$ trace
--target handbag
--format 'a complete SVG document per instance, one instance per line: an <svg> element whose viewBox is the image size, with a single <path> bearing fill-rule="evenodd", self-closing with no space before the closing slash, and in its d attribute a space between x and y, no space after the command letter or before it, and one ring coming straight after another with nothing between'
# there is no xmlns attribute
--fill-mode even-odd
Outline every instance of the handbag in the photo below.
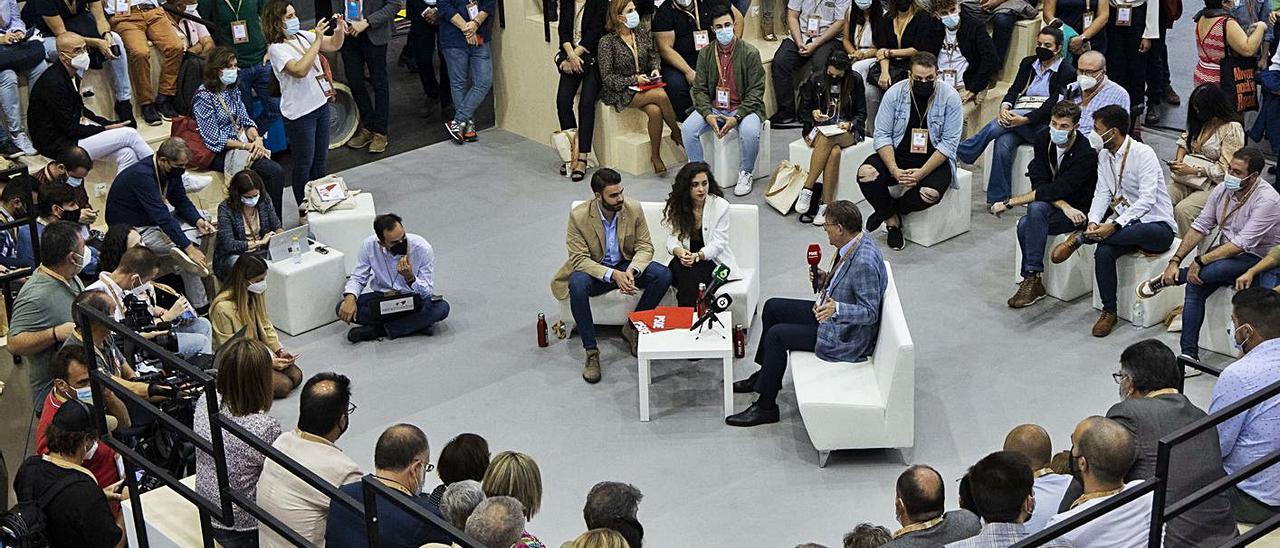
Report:
<svg viewBox="0 0 1280 548"><path fill-rule="evenodd" d="M770 176L770 182L765 193L767 203L782 214L787 215L793 208L804 185L804 181L808 174L806 170L788 161L784 160L775 167Z"/></svg>
<svg viewBox="0 0 1280 548"><path fill-rule="evenodd" d="M1226 55L1220 61L1220 85L1233 104L1236 111L1241 113L1258 110L1259 106L1255 81L1258 71L1256 58L1231 55Z"/></svg>
<svg viewBox="0 0 1280 548"><path fill-rule="evenodd" d="M1176 173L1172 173L1172 178L1174 182L1192 188L1199 190L1208 190L1210 185L1208 181L1207 177L1192 175L1181 175ZM1199 154L1186 154L1181 162L1192 167L1203 169L1207 172L1208 168L1216 163Z"/></svg>
<svg viewBox="0 0 1280 548"><path fill-rule="evenodd" d="M189 116L178 116L171 119L171 137L180 137L186 142L189 152L188 166L200 170L208 170L214 158L215 154L207 148L198 130L195 119Z"/></svg>
<svg viewBox="0 0 1280 548"><path fill-rule="evenodd" d="M569 129L552 132L551 136L551 143L558 153L563 164L574 160L575 144L577 133L577 129Z"/></svg>
<svg viewBox="0 0 1280 548"><path fill-rule="evenodd" d="M353 209L355 204L352 198L360 192L349 190L342 176L329 175L320 179L314 180L306 183L305 192L305 209L310 212L324 213L333 210Z"/></svg>

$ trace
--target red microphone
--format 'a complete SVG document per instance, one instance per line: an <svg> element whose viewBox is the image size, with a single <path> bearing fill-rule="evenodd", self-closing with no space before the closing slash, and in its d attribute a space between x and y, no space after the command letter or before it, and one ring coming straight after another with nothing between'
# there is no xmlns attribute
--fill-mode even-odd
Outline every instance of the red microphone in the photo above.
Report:
<svg viewBox="0 0 1280 548"><path fill-rule="evenodd" d="M821 260L821 249L819 244L815 243L809 245L807 252L807 261L810 267L811 279L811 283L814 293L818 293L821 289L818 278L818 266Z"/></svg>

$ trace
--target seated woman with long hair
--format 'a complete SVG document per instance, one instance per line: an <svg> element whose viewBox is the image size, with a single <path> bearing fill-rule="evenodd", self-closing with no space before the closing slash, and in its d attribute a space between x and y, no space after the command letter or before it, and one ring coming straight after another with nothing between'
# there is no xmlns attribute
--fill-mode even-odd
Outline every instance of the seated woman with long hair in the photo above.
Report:
<svg viewBox="0 0 1280 548"><path fill-rule="evenodd" d="M251 255L242 255L233 268L222 289L211 304L209 317L213 325L214 342L215 348L222 346L240 330L245 329L244 337L264 343L273 354L272 367L272 391L276 399L285 397L302 382L303 374L295 363L296 358L281 345L276 331L267 314L265 297L267 265L264 259Z"/></svg>
<svg viewBox="0 0 1280 548"><path fill-rule="evenodd" d="M214 253L214 272L221 279L227 276L239 257L246 253L254 253L266 248L272 235L281 232L282 224L275 212L273 203L260 176L256 172L246 169L234 175L228 185L226 199L217 207L218 231Z"/></svg>
<svg viewBox="0 0 1280 548"><path fill-rule="evenodd" d="M670 231L666 246L673 257L668 266L673 276L673 284L677 290L678 306L689 307L695 306L699 284L711 284L713 271L719 263L729 267L731 273L738 268L728 241L730 203L723 198L722 191L714 179L709 165L703 162L689 162L678 172L664 208L663 223Z"/></svg>

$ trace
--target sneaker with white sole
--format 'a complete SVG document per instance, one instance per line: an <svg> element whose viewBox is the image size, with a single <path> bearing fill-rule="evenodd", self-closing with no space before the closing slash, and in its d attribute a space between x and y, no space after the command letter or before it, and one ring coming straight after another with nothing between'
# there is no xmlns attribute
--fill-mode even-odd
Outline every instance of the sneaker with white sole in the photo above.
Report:
<svg viewBox="0 0 1280 548"><path fill-rule="evenodd" d="M751 193L753 184L752 175L750 172L740 171L734 190L734 195L739 197L747 195Z"/></svg>
<svg viewBox="0 0 1280 548"><path fill-rule="evenodd" d="M825 226L825 212L827 208L827 204L824 203L819 205L818 210L812 222L813 225L818 226Z"/></svg>
<svg viewBox="0 0 1280 548"><path fill-rule="evenodd" d="M807 213L811 206L812 190L807 188L801 190L797 199L795 206L796 211L801 214Z"/></svg>
<svg viewBox="0 0 1280 548"><path fill-rule="evenodd" d="M175 247L169 251L171 255L183 270L195 274L199 276L204 277L209 275L209 271L207 266L196 262L191 257L181 250Z"/></svg>
<svg viewBox="0 0 1280 548"><path fill-rule="evenodd" d="M28 156L34 156L38 154L29 136L24 132L18 132L13 135L13 143Z"/></svg>

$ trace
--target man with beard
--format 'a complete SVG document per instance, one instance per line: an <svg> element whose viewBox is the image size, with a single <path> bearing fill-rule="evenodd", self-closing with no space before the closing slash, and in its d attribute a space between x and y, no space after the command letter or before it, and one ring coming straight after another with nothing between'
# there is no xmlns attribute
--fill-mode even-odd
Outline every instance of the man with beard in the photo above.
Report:
<svg viewBox="0 0 1280 548"><path fill-rule="evenodd" d="M366 239L357 254L357 265L345 285L342 299L337 306L337 317L344 322L358 324L347 333L348 341L355 343L387 337L393 339L419 333L431 335L435 324L448 316L450 305L434 292L434 253L430 244L420 236L406 232L398 215L388 213L376 217L373 224L374 234ZM387 314L384 303L405 297L412 297L412 306Z"/></svg>

